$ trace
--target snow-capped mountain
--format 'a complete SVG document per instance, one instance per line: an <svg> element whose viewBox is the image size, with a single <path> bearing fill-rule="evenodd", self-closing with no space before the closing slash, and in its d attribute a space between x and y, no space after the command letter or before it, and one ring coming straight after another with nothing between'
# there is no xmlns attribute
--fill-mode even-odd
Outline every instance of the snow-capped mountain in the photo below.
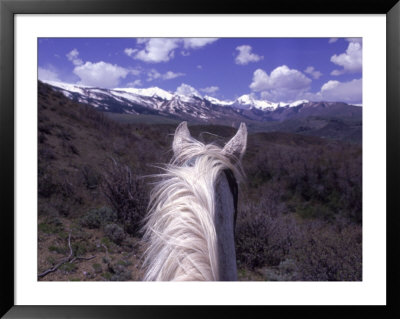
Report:
<svg viewBox="0 0 400 319"><path fill-rule="evenodd" d="M284 102L280 102L281 104L280 106L285 106L294 107L298 106L302 104L308 103L311 101L305 100L298 100L289 104L282 104Z"/></svg>
<svg viewBox="0 0 400 319"><path fill-rule="evenodd" d="M149 114L165 116L182 119L205 121L227 119L231 120L280 121L293 117L303 117L309 114L315 116L322 114L332 114L336 112L348 112L345 114L353 114L353 108L362 109L344 103L328 102L310 102L306 100L301 100L290 103L281 102L277 103L255 99L251 94L243 95L232 101L221 100L208 96L202 97L196 90L172 93L157 87L143 88L118 88L110 89L63 83L46 81L48 85L61 92L67 97L73 100L90 105L102 111L119 113L142 114Z"/></svg>
<svg viewBox="0 0 400 319"><path fill-rule="evenodd" d="M89 104L100 110L120 113L143 114L153 114L158 115L173 116L181 118L196 118L202 120L223 116L226 111L219 110L223 103L219 103L216 99L213 101L209 98L204 98L196 92L189 92L185 96L184 94L172 93L156 87L142 89L134 88L121 88L109 89L70 84L55 82L45 82L68 97L79 102Z"/></svg>
<svg viewBox="0 0 400 319"><path fill-rule="evenodd" d="M272 111L279 107L279 103L275 103L265 100L258 100L254 98L249 94L247 94L241 96L235 100L232 104L232 106L242 109L247 109L256 108L265 111Z"/></svg>
<svg viewBox="0 0 400 319"><path fill-rule="evenodd" d="M211 103L217 105L226 106L230 106L234 103L231 101L226 101L217 99L217 98L206 95L205 97L204 95L204 99L209 101Z"/></svg>
<svg viewBox="0 0 400 319"><path fill-rule="evenodd" d="M113 91L122 92L124 92L136 95L149 97L160 98L166 100L170 100L174 97L173 96L170 92L164 90L157 87L152 87L148 88L144 88L142 89L136 88L117 88L113 89Z"/></svg>

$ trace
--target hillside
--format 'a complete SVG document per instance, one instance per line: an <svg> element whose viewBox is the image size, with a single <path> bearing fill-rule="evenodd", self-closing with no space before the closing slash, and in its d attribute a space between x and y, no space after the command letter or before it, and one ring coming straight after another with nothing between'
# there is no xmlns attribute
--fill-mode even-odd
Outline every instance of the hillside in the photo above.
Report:
<svg viewBox="0 0 400 319"><path fill-rule="evenodd" d="M97 111L88 105L75 102L39 82L38 102L38 274L51 269L73 252L74 262L64 264L39 280L141 280L141 262L140 225L147 203L150 184L147 175L157 173L156 164L168 162L171 156L172 135L176 127L175 122L158 122L148 114L147 121L124 121ZM254 132L248 136L248 147L243 163L247 178L239 193L239 211L236 232L237 255L240 280L361 280L361 224L362 220L361 199L361 168L362 150L360 146L315 137L282 132ZM207 142L216 141L222 145L235 133L236 129L229 126L203 124L189 126L194 137Z"/></svg>

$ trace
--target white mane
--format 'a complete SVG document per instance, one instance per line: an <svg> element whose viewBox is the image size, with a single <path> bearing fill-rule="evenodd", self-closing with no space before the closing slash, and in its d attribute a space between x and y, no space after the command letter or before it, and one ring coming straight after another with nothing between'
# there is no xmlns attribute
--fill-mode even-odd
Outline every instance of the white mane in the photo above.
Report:
<svg viewBox="0 0 400 319"><path fill-rule="evenodd" d="M230 169L239 181L242 175L239 166L232 164L239 161L214 144L205 145L189 136L183 136L179 141L183 146L166 167L163 173L156 176L161 179L156 184L151 194L148 215L146 220L144 238L148 245L145 255L144 265L147 269L143 280L185 280L194 281L201 280L210 281L219 280L217 238L214 222L215 208L215 189L218 176L225 169Z"/></svg>

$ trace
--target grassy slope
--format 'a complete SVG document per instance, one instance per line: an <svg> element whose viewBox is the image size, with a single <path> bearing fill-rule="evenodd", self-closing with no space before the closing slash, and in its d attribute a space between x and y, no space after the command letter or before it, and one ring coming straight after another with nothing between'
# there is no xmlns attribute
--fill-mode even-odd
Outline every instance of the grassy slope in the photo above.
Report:
<svg viewBox="0 0 400 319"><path fill-rule="evenodd" d="M147 172L151 170L146 164L160 160L158 152L145 152L146 149L162 149L166 144L158 134L140 126L134 128L116 124L90 108L73 103L60 94L52 92L46 86L40 86L39 97L39 125L38 129L39 153L39 212L39 257L38 272L44 271L69 254L67 243L68 232L72 232L74 245L81 245L81 251L85 251L85 256L97 255L95 259L78 263L73 269L60 270L46 276L44 280L103 280L112 278L115 273L109 271L110 265L104 261L108 254L116 268L126 264L125 270L132 272L132 279L140 279L139 262L138 256L140 252L136 238L127 237L122 245L116 245L108 240L102 229L81 228L80 219L91 209L109 205L101 188L103 173L110 165L112 158L133 168L140 172ZM94 270L93 264L100 264L104 271ZM104 246L108 247L108 252Z"/></svg>
<svg viewBox="0 0 400 319"><path fill-rule="evenodd" d="M110 205L103 191L104 177L112 162L111 158L130 167L140 176L157 172L151 164L167 162L171 156L170 148L176 123L160 124L154 117L146 116L144 123L138 121L121 124L121 118L115 121L114 115L99 113L87 106L73 103L60 94L49 90L45 85L39 85L39 125L38 130L39 152L39 257L38 272L44 271L69 253L67 243L68 233L72 233L74 249L84 256L97 256L91 261L80 260L72 269L62 269L45 277L44 280L137 280L141 277L139 256L142 248L135 236L127 235L122 243L115 244L105 235L103 227L92 229L81 226L80 219L92 209ZM248 149L244 158L244 166L248 179L241 192L241 214L238 236L242 240L239 249L240 278L256 280L269 278L265 273L265 266L275 267L267 252L252 252L253 258L247 258L252 248L245 246L253 240L248 231L249 221L259 213L266 214L272 209L280 214L291 212L291 216L302 223L306 220L328 220L332 223L337 223L337 219L354 219L352 214L359 214L359 199L347 190L360 184L361 160L361 147L327 141L316 137L274 132L250 134L248 142ZM207 142L217 140L221 145L235 133L235 129L228 126L206 125L191 125L190 129L193 136ZM273 260L285 261L290 255L285 253ZM337 234L329 230L329 238L336 238ZM329 186L324 190L320 190L323 185ZM329 193L340 194L329 197ZM255 259L254 253L261 257ZM259 225L263 225L263 216Z"/></svg>

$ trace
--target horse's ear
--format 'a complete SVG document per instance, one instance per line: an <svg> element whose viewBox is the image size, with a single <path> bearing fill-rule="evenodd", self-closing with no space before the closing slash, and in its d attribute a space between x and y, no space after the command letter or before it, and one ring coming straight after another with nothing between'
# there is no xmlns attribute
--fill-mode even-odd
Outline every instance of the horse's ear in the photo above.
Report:
<svg viewBox="0 0 400 319"><path fill-rule="evenodd" d="M174 136L173 144L172 145L173 151L175 155L179 154L180 150L182 149L183 145L187 140L191 138L191 137L190 133L188 129L187 122L185 121L180 123L176 129Z"/></svg>
<svg viewBox="0 0 400 319"><path fill-rule="evenodd" d="M245 152L247 143L247 129L246 124L242 122L237 132L233 138L224 146L223 151L224 154L231 155L237 158L237 159L241 159Z"/></svg>

